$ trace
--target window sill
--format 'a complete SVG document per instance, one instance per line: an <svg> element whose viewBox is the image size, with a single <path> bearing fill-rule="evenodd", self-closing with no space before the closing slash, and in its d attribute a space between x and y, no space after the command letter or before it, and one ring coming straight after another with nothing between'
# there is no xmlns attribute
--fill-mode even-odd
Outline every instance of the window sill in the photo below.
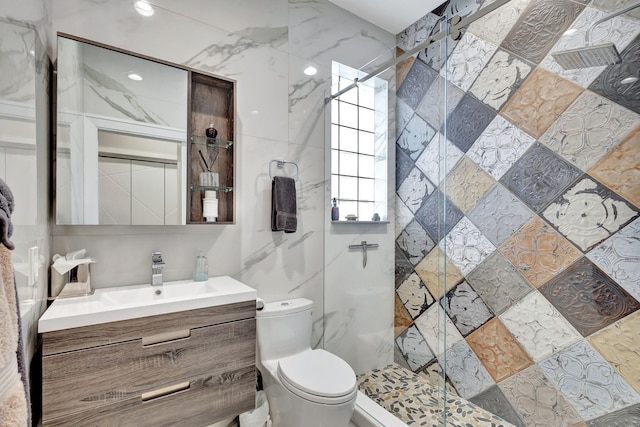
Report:
<svg viewBox="0 0 640 427"><path fill-rule="evenodd" d="M332 224L388 224L391 222L389 221L361 221L357 220L353 221L347 220L342 220L338 221L331 221Z"/></svg>

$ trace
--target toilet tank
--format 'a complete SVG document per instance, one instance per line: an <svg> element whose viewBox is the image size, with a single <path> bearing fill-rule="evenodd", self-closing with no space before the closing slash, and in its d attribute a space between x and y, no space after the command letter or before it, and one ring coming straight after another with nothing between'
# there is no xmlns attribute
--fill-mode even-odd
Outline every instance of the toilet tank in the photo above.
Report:
<svg viewBox="0 0 640 427"><path fill-rule="evenodd" d="M311 344L312 316L313 301L302 298L265 303L263 310L257 311L256 322L259 360L270 360L277 359L301 352L310 348Z"/></svg>

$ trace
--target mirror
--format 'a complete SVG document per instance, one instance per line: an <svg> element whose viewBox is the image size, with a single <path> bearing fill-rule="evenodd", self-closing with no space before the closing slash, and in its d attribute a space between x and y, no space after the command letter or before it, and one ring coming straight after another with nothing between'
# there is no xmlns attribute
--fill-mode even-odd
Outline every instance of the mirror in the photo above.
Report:
<svg viewBox="0 0 640 427"><path fill-rule="evenodd" d="M58 36L57 74L56 199L56 225L174 225L186 223L187 178L187 155L188 71L183 69L65 37Z"/></svg>

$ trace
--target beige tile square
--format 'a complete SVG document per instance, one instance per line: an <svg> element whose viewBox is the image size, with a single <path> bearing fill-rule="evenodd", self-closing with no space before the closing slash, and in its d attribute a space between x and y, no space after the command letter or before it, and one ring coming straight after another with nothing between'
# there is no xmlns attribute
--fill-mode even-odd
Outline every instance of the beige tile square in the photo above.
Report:
<svg viewBox="0 0 640 427"><path fill-rule="evenodd" d="M583 88L538 66L520 88L501 110L501 115L523 129L534 137L539 138L560 115L577 97L582 92Z"/></svg>
<svg viewBox="0 0 640 427"><path fill-rule="evenodd" d="M415 268L417 273L427 287L430 293L437 299L441 298L445 293L452 288L464 278L461 273L457 268L444 254L440 248L436 246Z"/></svg>
<svg viewBox="0 0 640 427"><path fill-rule="evenodd" d="M394 318L394 338L401 334L406 328L410 326L413 320L409 313L400 300L397 295L395 296L394 309L395 313Z"/></svg>
<svg viewBox="0 0 640 427"><path fill-rule="evenodd" d="M493 178L483 170L472 160L464 155L458 164L447 177L446 182L446 194L449 199L465 213L469 212L476 204L479 199L484 195L494 182ZM444 186L440 187L445 192Z"/></svg>
<svg viewBox="0 0 640 427"><path fill-rule="evenodd" d="M640 126L629 135L613 150L608 155L604 157L589 170L588 173L620 195L624 197L636 206L640 208Z"/></svg>
<svg viewBox="0 0 640 427"><path fill-rule="evenodd" d="M604 358L611 363L616 370L636 391L640 392L640 310L605 328L599 331L588 338L589 341Z"/></svg>

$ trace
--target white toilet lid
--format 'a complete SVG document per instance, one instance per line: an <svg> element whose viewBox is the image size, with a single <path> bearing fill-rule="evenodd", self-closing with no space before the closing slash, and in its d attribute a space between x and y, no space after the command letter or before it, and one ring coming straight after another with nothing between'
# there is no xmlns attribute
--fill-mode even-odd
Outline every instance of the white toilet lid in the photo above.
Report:
<svg viewBox="0 0 640 427"><path fill-rule="evenodd" d="M282 379L299 390L315 396L334 398L342 397L353 393L356 387L356 377L352 368L342 359L322 349L316 350L307 350L303 352L280 360L278 366L278 371Z"/></svg>

